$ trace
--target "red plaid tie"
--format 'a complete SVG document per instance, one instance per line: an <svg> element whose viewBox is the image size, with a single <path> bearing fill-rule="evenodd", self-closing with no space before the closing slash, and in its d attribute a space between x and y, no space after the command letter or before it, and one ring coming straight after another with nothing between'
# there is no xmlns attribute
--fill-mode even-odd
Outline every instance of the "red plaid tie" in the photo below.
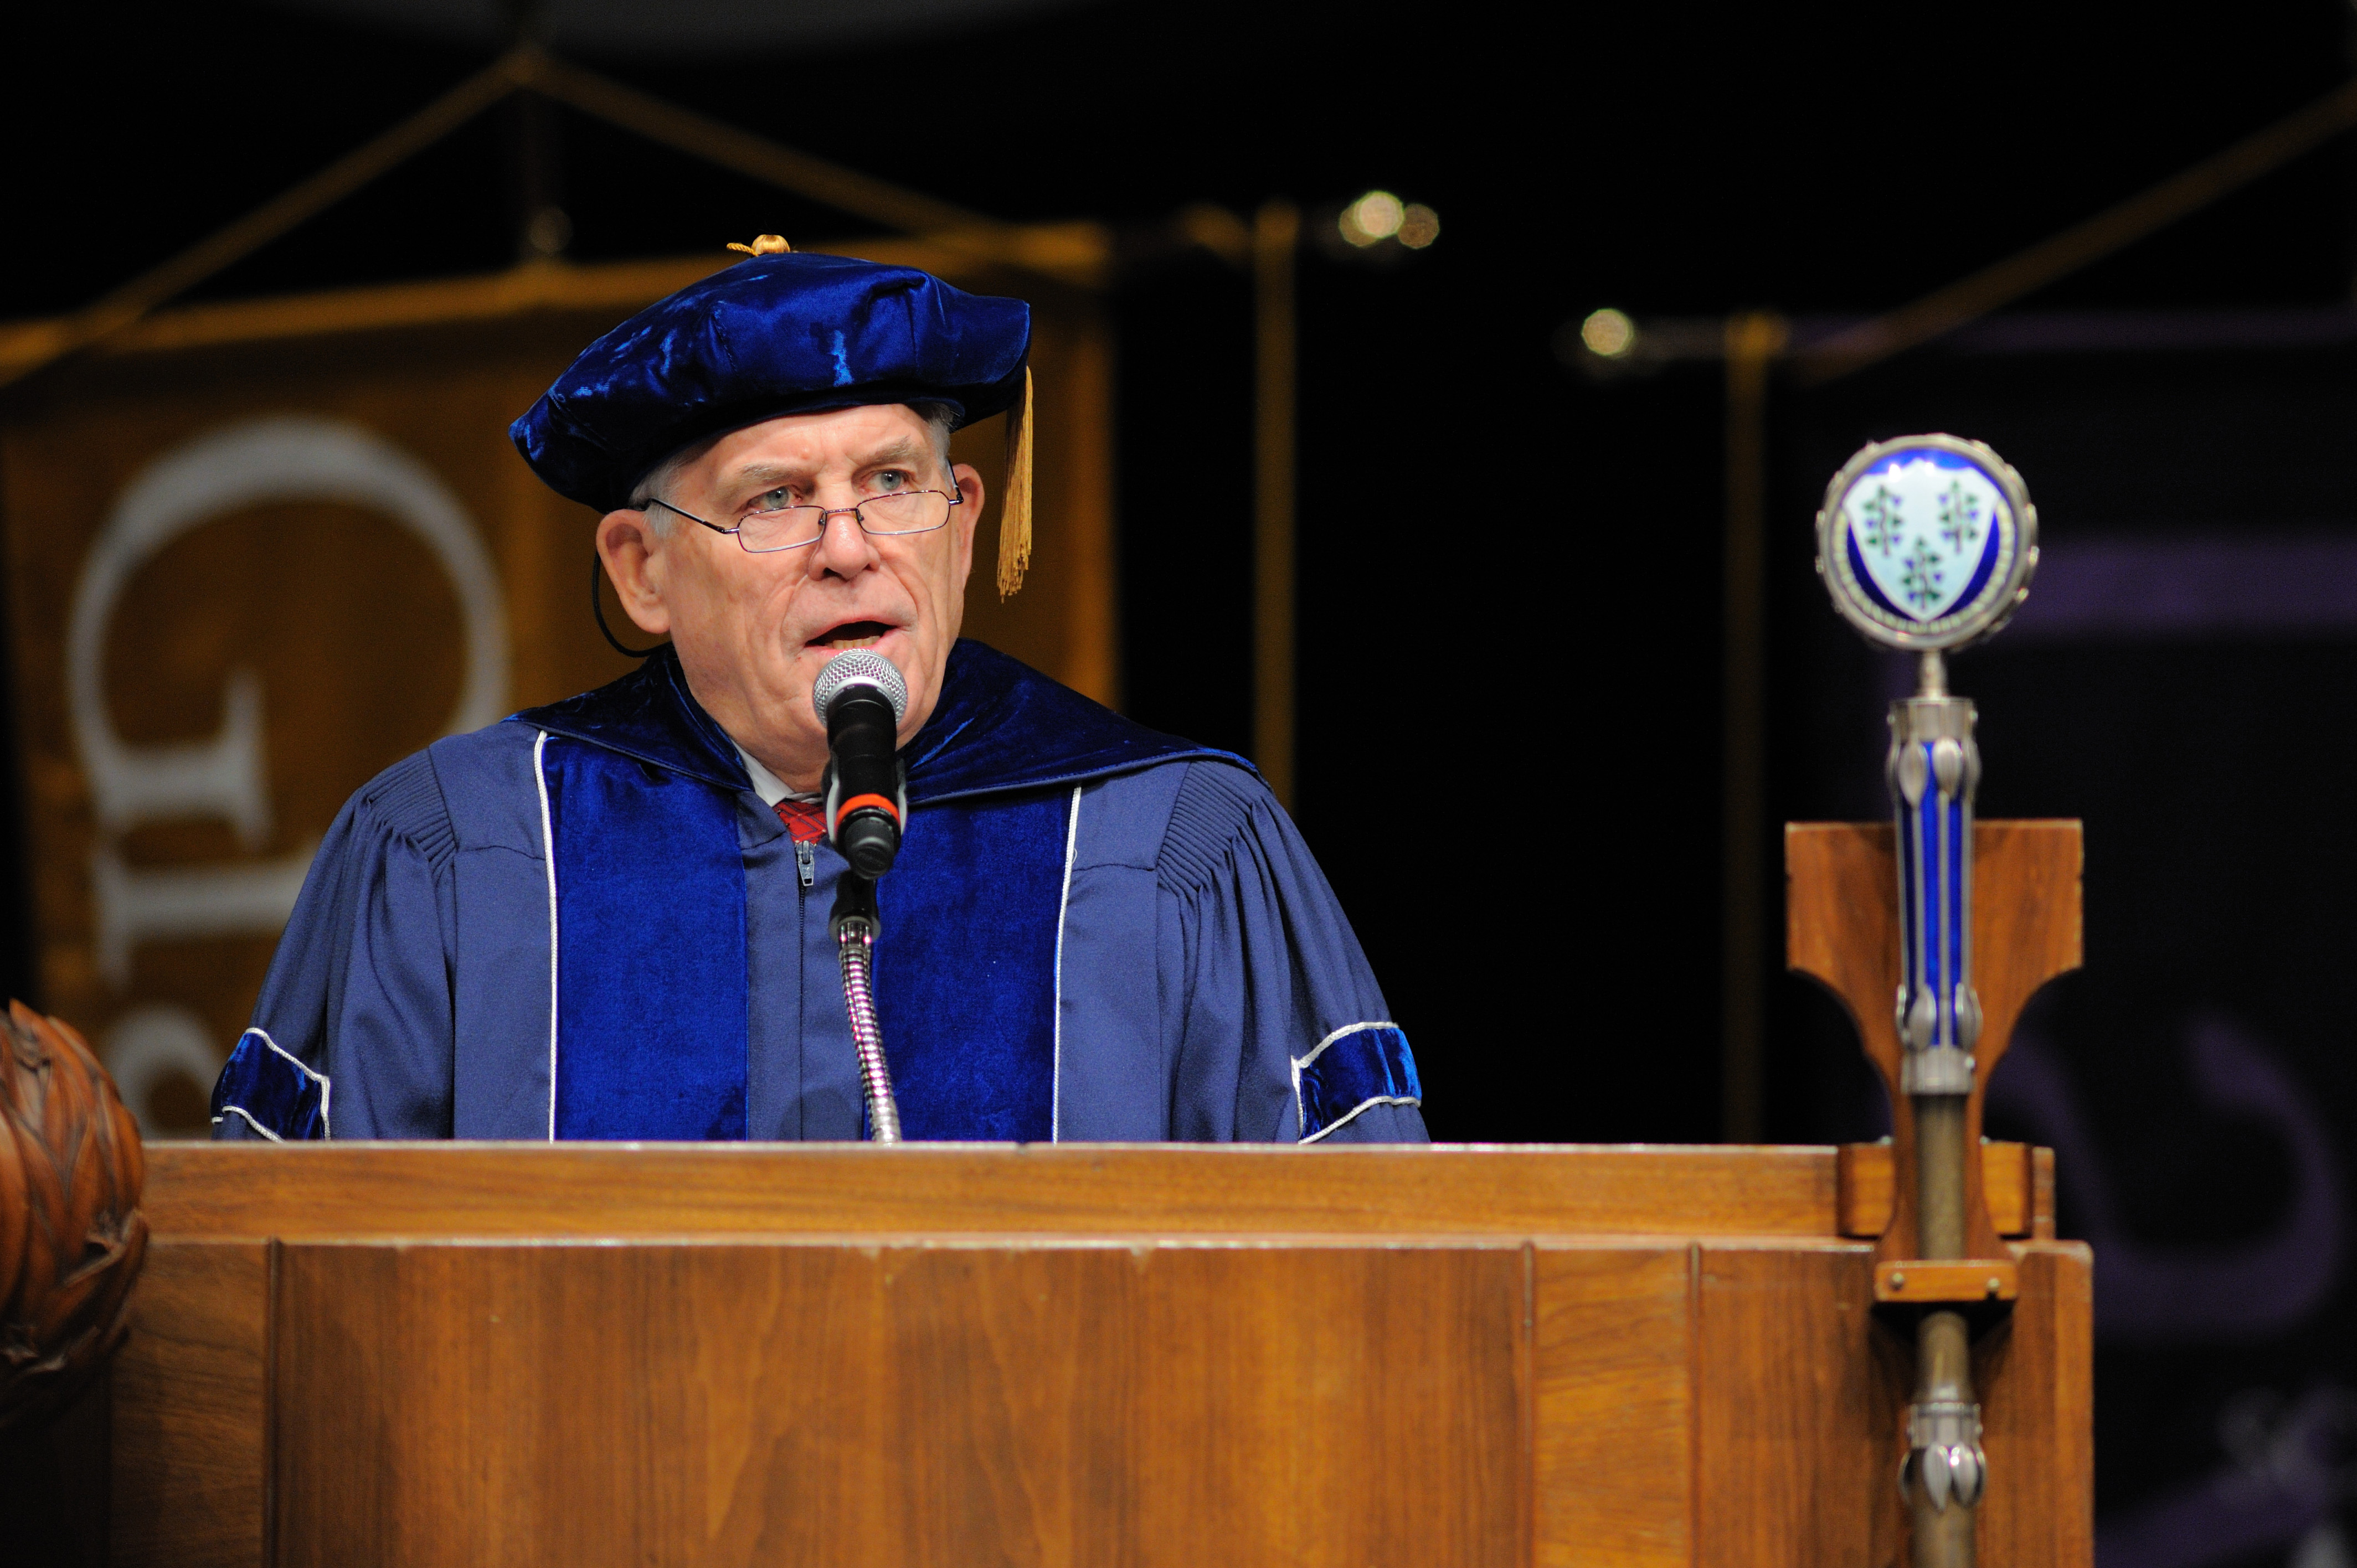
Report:
<svg viewBox="0 0 2357 1568"><path fill-rule="evenodd" d="M779 800L773 808L781 823L788 829L793 842L798 844L814 843L824 837L823 804L818 800L801 800L789 798Z"/></svg>

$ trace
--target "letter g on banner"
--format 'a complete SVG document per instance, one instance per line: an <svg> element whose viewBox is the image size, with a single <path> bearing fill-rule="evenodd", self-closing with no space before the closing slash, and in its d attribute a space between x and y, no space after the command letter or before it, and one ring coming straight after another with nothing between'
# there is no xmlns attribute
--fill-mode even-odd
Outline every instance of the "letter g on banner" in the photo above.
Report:
<svg viewBox="0 0 2357 1568"><path fill-rule="evenodd" d="M117 736L103 703L102 639L115 601L138 567L176 539L227 511L274 501L337 501L388 515L427 544L458 595L467 643L464 682L449 730L455 734L497 721L505 703L508 645L498 575L459 501L415 458L358 425L312 416L281 416L241 424L205 435L156 460L127 489L91 551L76 590L67 649L69 699L75 737L86 767L100 831L113 835L145 822L194 817L228 820L245 843L259 843L270 828L259 684L249 671L230 677L223 731L210 742L133 746Z"/></svg>

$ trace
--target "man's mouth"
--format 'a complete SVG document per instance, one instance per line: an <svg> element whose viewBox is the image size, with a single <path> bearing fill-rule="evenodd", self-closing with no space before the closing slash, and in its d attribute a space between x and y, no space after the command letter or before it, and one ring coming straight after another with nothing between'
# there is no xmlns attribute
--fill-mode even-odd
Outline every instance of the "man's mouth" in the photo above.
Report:
<svg viewBox="0 0 2357 1568"><path fill-rule="evenodd" d="M884 636L896 628L881 622L871 620L860 620L839 625L810 639L807 646L837 650L872 647Z"/></svg>

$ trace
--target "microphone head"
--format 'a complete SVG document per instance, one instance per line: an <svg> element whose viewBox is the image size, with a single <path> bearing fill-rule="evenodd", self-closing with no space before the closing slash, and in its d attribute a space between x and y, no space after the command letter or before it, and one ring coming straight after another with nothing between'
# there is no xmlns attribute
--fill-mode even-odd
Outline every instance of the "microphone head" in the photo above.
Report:
<svg viewBox="0 0 2357 1568"><path fill-rule="evenodd" d="M813 703L821 725L826 725L834 703L849 692L864 690L880 696L890 706L896 725L905 716L909 703L906 682L898 668L888 659L870 649L850 649L838 653L824 665L813 685Z"/></svg>

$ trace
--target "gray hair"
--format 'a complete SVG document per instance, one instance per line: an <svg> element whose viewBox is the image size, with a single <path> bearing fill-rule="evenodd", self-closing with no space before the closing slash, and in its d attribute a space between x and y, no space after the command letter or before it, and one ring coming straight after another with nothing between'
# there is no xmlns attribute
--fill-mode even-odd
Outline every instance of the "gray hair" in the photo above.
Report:
<svg viewBox="0 0 2357 1568"><path fill-rule="evenodd" d="M659 539L669 536L677 521L673 511L651 505L653 500L673 492L682 471L710 445L701 440L679 450L648 471L632 489L628 509L646 513L651 530ZM931 435L936 457L945 475L951 467L951 436L960 422L956 408L950 403L936 400L915 400L905 405L926 425Z"/></svg>

